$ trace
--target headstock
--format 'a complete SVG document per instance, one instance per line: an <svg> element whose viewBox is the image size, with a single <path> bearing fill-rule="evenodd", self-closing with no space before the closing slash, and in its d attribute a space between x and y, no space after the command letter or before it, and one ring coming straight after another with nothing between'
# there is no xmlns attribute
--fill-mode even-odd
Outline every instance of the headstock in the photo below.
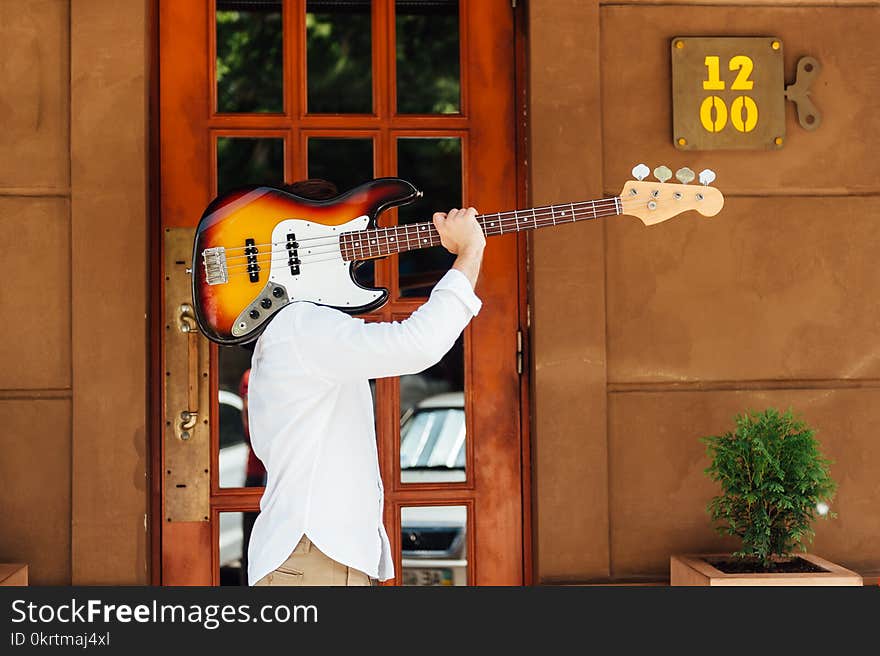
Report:
<svg viewBox="0 0 880 656"><path fill-rule="evenodd" d="M715 173L709 169L702 170L699 175L700 185L689 185L695 178L694 172L685 166L674 173L680 184L667 184L672 175L671 169L663 165L654 169L654 177L660 182L644 181L651 170L642 163L633 168L632 173L636 180L627 181L620 194L622 214L639 217L646 225L658 224L688 210L695 210L704 216L714 216L722 209L724 202L723 196L719 190L709 186L715 179Z"/></svg>

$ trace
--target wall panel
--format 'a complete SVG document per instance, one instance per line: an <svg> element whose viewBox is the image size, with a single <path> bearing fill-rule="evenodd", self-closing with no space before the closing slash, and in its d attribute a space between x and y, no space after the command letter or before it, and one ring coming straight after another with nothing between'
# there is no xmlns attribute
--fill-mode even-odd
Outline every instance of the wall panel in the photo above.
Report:
<svg viewBox="0 0 880 656"><path fill-rule="evenodd" d="M616 194L635 163L642 160L652 167L664 163L674 169L686 164L696 171L708 166L718 173L717 185L728 194L828 194L875 193L880 191L880 162L873 149L880 138L880 127L874 102L880 95L880 43L875 34L880 18L879 7L745 7L734 4L722 7L638 6L608 6L602 8L602 101L605 191ZM680 152L672 145L670 40L674 36L719 36L778 36L783 40L786 84L794 81L797 59L808 54L818 59L823 67L811 88L811 98L821 112L824 120L818 129L809 133L797 124L794 104L787 102L787 140L781 151L728 151Z"/></svg>
<svg viewBox="0 0 880 656"><path fill-rule="evenodd" d="M72 255L73 402L72 575L74 584L136 584L147 582L147 408L148 290L147 133L148 26L146 1L123 3L106 0L74 3L72 7L71 75Z"/></svg>
<svg viewBox="0 0 880 656"><path fill-rule="evenodd" d="M29 564L29 582L36 585L70 585L70 445L69 432L71 407L68 399L5 398L0 401L0 479L3 483L3 492L0 496L0 518L2 522L0 533L0 562L21 562Z"/></svg>
<svg viewBox="0 0 880 656"><path fill-rule="evenodd" d="M711 220L690 214L648 229L632 217L615 218L587 227L572 226L535 233L531 258L536 566L539 582L665 579L670 553L733 547L712 531L704 505L717 489L702 472L707 463L699 437L729 428L735 413L769 406L792 407L817 428L841 489L834 503L839 519L818 525L814 551L867 574L880 569L880 488L876 482L880 360L875 344L880 327L876 300L880 287L873 249L880 240L880 163L872 151L880 136L875 106L880 93L880 47L872 29L880 20L877 2L564 2L533 0L529 3L530 43L531 194L535 204L617 194L636 163L714 169L728 202L722 213ZM671 144L670 39L677 36L779 36L784 42L786 82L793 82L796 60L805 54L817 57L824 67L812 88L812 98L824 116L820 129L808 133L797 124L794 105L787 104L787 138L783 150L679 152Z"/></svg>
<svg viewBox="0 0 880 656"><path fill-rule="evenodd" d="M70 584L71 502L71 382L69 146L69 2L65 0L36 0L0 3L0 154L0 238L4 276L0 288L0 314L4 321L4 337L0 342L0 525L0 562L28 563L30 584Z"/></svg>
<svg viewBox="0 0 880 656"><path fill-rule="evenodd" d="M4 339L0 340L0 375L0 389L28 390L69 388L71 380L70 371L70 270L69 201L62 197L29 197L0 195L0 241L3 245L4 280L0 292L0 316L4 317Z"/></svg>
<svg viewBox="0 0 880 656"><path fill-rule="evenodd" d="M842 565L865 572L878 568L878 557L880 480L872 463L880 461L880 443L876 438L880 424L880 388L861 389L757 390L616 393L610 396L609 415L612 575L616 577L667 577L670 553L727 550L736 547L736 542L717 535L711 528L705 505L720 489L702 472L709 464L700 437L732 430L734 415L750 409L759 410L771 407L795 409L816 431L823 450L834 462L830 471L840 487L831 507L839 518L815 523L816 541L810 550Z"/></svg>
<svg viewBox="0 0 880 656"><path fill-rule="evenodd" d="M880 297L880 279L876 251L880 238L880 197L731 197L720 215L707 219L692 212L646 230L639 220L626 217L609 222L608 231L608 378L613 383L803 379L880 379L880 305L865 300Z"/></svg>
<svg viewBox="0 0 880 656"><path fill-rule="evenodd" d="M585 223L534 232L531 236L530 304L533 357L533 478L536 582L608 576L608 548L605 405L604 224ZM529 3L530 82L531 200L535 205L598 197L601 192L598 13L597 3L574 0Z"/></svg>
<svg viewBox="0 0 880 656"><path fill-rule="evenodd" d="M0 8L0 86L4 91L0 104L3 128L0 132L0 152L15 154L0 158L0 188L31 189L66 194L69 180L68 123L68 14L68 2L60 0L31 0L27 2L2 2Z"/></svg>

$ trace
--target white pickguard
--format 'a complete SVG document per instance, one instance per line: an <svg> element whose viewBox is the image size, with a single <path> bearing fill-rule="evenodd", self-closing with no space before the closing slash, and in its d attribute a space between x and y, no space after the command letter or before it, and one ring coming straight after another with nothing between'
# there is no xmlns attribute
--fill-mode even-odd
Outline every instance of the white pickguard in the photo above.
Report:
<svg viewBox="0 0 880 656"><path fill-rule="evenodd" d="M328 226L300 219L290 219L279 222L273 230L272 244L285 244L288 234L293 233L299 245L298 256L301 262L299 274L293 275L284 261L273 260L269 277L270 281L284 286L291 301L308 301L340 308L366 306L381 298L383 290L368 290L357 286L350 277L351 262L343 260L338 239L339 235L349 232L363 230L368 226L369 217L361 216L339 226Z"/></svg>

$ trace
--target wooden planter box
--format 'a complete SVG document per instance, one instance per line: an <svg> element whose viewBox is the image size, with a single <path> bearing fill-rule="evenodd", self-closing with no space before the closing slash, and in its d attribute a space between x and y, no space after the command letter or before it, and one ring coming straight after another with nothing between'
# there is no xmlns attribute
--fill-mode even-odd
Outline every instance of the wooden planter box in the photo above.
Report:
<svg viewBox="0 0 880 656"><path fill-rule="evenodd" d="M704 559L709 558L727 558L730 554L702 554L700 555L677 555L671 557L670 568L670 585L675 586L863 586L863 581L861 575L811 554L796 554L801 558L828 571L825 572L809 573L735 573L727 574L717 569Z"/></svg>
<svg viewBox="0 0 880 656"><path fill-rule="evenodd" d="M0 564L0 586L28 586L28 566L25 564L5 564Z"/></svg>

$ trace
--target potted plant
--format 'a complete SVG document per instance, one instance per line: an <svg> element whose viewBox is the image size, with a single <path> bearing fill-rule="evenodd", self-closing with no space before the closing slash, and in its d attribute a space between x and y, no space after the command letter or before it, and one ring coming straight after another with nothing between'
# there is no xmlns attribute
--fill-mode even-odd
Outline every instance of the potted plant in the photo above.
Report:
<svg viewBox="0 0 880 656"><path fill-rule="evenodd" d="M709 502L707 510L720 533L740 538L743 546L733 554L678 555L671 558L671 585L862 585L862 579L858 574L811 554L794 555L796 550L806 551L805 541L810 542L814 534L812 523L819 517L826 519L835 515L828 512L828 505L837 487L829 473L830 461L822 455L813 430L791 413L769 409L736 416L736 429L722 435L703 438L711 463L705 472L721 485L722 493Z"/></svg>

